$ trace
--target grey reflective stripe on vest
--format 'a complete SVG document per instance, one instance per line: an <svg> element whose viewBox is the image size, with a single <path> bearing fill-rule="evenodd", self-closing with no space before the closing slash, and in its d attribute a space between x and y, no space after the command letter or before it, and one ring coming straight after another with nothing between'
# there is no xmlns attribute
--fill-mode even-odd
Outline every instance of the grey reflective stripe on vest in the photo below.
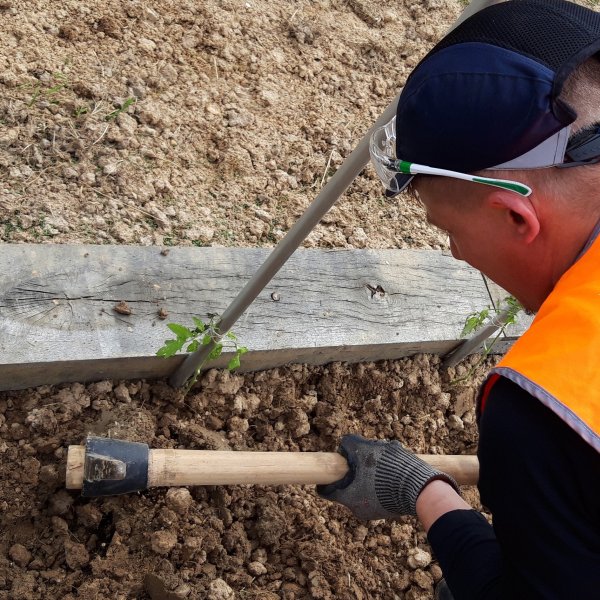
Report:
<svg viewBox="0 0 600 600"><path fill-rule="evenodd" d="M498 367L491 370L491 373L496 373L514 382L534 397L541 401L547 407L551 410L598 452L600 453L600 435L592 429L575 413L543 388L526 377L513 369L508 367Z"/></svg>
<svg viewBox="0 0 600 600"><path fill-rule="evenodd" d="M596 239L600 234L600 219L596 224L588 240L582 250L577 257L576 261L589 249Z"/></svg>

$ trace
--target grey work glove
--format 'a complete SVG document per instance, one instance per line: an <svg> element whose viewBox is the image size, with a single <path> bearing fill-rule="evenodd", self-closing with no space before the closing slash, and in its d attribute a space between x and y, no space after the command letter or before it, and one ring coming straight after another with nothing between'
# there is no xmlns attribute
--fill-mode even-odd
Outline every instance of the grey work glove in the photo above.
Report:
<svg viewBox="0 0 600 600"><path fill-rule="evenodd" d="M341 503L349 508L357 518L364 520L391 519L406 515L416 515L416 501L423 488L431 481L438 479L448 482L458 493L459 489L455 480L450 476L434 469L396 441L371 441L356 435L345 435L338 450L348 460L349 470L344 478L331 484L317 486L317 492L323 498Z"/></svg>

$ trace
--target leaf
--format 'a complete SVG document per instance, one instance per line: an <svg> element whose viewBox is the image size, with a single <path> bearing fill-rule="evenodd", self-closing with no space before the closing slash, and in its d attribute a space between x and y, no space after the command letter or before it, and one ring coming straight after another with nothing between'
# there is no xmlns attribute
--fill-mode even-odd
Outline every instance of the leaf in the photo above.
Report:
<svg viewBox="0 0 600 600"><path fill-rule="evenodd" d="M206 324L200 319L196 317L192 317L192 319L195 325L198 332L203 332L206 328Z"/></svg>
<svg viewBox="0 0 600 600"><path fill-rule="evenodd" d="M244 346L237 348L237 352L240 356L248 352L248 348Z"/></svg>
<svg viewBox="0 0 600 600"><path fill-rule="evenodd" d="M198 349L200 345L198 340L193 340L188 346L186 350L188 352L194 352Z"/></svg>
<svg viewBox="0 0 600 600"><path fill-rule="evenodd" d="M227 331L226 337L234 341L238 340L237 339L237 337L233 332L229 331L228 333Z"/></svg>
<svg viewBox="0 0 600 600"><path fill-rule="evenodd" d="M176 337L186 340L194 337L194 334L186 327L180 324L174 323L170 323L166 326L178 336Z"/></svg>
<svg viewBox="0 0 600 600"><path fill-rule="evenodd" d="M222 353L223 345L219 343L212 350L209 354L208 359L211 360L218 358L221 354Z"/></svg>
<svg viewBox="0 0 600 600"><path fill-rule="evenodd" d="M477 318L473 316L466 318L465 324L461 332L461 337L465 337L470 335L475 329L477 325Z"/></svg>
<svg viewBox="0 0 600 600"><path fill-rule="evenodd" d="M461 338L469 335L478 329L484 324L488 317L489 313L489 306L478 313L473 313L466 318L465 324L461 333Z"/></svg>
<svg viewBox="0 0 600 600"><path fill-rule="evenodd" d="M39 86L35 88L35 89L31 99L28 104L29 107L33 105L37 100L39 97L41 93Z"/></svg>
<svg viewBox="0 0 600 600"><path fill-rule="evenodd" d="M523 310L523 307L517 299L512 296L507 296L504 300L507 306L508 313L505 322L505 326L509 325L513 325L517 322L517 317L520 311Z"/></svg>
<svg viewBox="0 0 600 600"><path fill-rule="evenodd" d="M180 339L174 340L166 340L165 345L156 352L157 356L161 356L167 358L176 354L182 348L185 341Z"/></svg>
<svg viewBox="0 0 600 600"><path fill-rule="evenodd" d="M227 366L228 370L232 371L233 370L239 367L240 367L240 356L237 352L232 359L229 362Z"/></svg>
<svg viewBox="0 0 600 600"><path fill-rule="evenodd" d="M212 340L211 336L208 334L202 338L202 345L205 346L209 344Z"/></svg>
<svg viewBox="0 0 600 600"><path fill-rule="evenodd" d="M60 91L64 86L63 84L59 84L57 85L52 87L47 90L47 94L50 95L54 94Z"/></svg>

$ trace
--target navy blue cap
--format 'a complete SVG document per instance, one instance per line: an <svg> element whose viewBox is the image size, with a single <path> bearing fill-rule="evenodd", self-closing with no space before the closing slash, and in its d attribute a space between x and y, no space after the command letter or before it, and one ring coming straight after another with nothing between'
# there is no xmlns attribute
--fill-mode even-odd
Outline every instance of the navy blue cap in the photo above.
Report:
<svg viewBox="0 0 600 600"><path fill-rule="evenodd" d="M563 163L569 126L576 118L576 112L558 98L565 80L577 66L600 51L600 14L581 6L560 0L512 0L485 8L466 20L443 38L417 66L408 79L399 99L396 120L396 155L399 160L468 173L493 168L537 168ZM398 175L408 181L412 175Z"/></svg>

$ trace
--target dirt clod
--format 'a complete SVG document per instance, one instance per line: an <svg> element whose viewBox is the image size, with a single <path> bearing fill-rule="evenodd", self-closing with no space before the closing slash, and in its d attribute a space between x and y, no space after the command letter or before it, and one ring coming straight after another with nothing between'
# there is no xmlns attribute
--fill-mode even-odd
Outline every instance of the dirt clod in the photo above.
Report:
<svg viewBox="0 0 600 600"><path fill-rule="evenodd" d="M420 568L424 568L428 567L431 562L432 558L430 553L420 548L416 548L413 553L409 556L408 560L408 564L411 568L415 569Z"/></svg>
<svg viewBox="0 0 600 600"><path fill-rule="evenodd" d="M209 586L208 595L208 600L234 600L235 594L232 588L222 579L218 578L211 582Z"/></svg>
<svg viewBox="0 0 600 600"><path fill-rule="evenodd" d="M88 564L90 559L89 553L83 544L73 542L67 539L64 544L65 552L65 559L67 566L74 570L80 569Z"/></svg>
<svg viewBox="0 0 600 600"><path fill-rule="evenodd" d="M193 503L193 499L189 490L185 488L170 488L165 495L165 502L167 506L177 513L184 514L189 510Z"/></svg>
<svg viewBox="0 0 600 600"><path fill-rule="evenodd" d="M117 303L117 304L113 306L113 310L119 314L128 316L132 314L132 311L127 302L126 302L122 300Z"/></svg>
<svg viewBox="0 0 600 600"><path fill-rule="evenodd" d="M255 561L248 564L248 570L251 575L258 576L263 575L268 572L266 567L262 562Z"/></svg>
<svg viewBox="0 0 600 600"><path fill-rule="evenodd" d="M32 559L32 554L28 551L26 547L21 544L15 544L9 548L9 557L14 563L20 567L26 567Z"/></svg>
<svg viewBox="0 0 600 600"><path fill-rule="evenodd" d="M151 547L154 552L160 555L168 555L177 543L177 534L172 531L163 530L154 532L151 536Z"/></svg>

